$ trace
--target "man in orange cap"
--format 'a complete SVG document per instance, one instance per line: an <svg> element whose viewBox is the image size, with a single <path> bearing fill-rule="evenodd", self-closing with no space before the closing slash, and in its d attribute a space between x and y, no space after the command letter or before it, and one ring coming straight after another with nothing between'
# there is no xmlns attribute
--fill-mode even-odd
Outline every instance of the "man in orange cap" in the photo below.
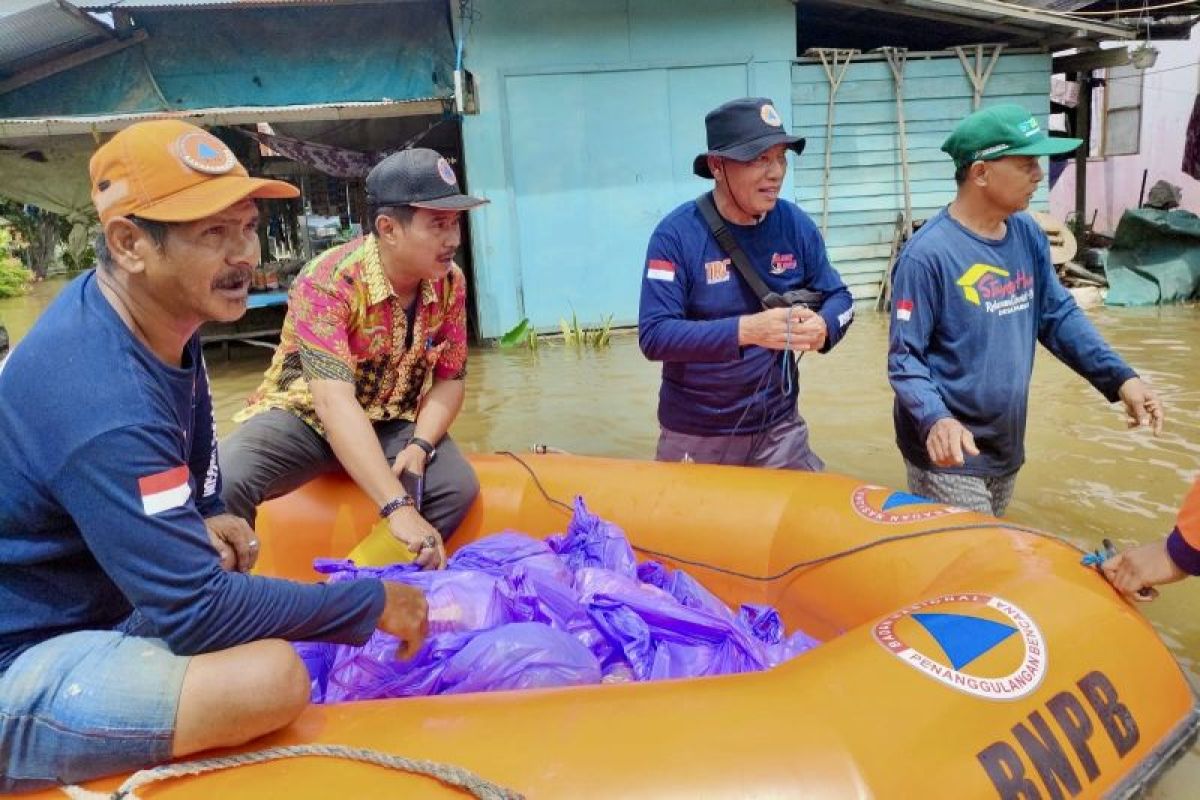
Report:
<svg viewBox="0 0 1200 800"><path fill-rule="evenodd" d="M131 770L212 747L235 745L290 723L308 703L310 678L287 639L362 643L377 627L401 638L406 655L421 645L426 625L425 597L411 587L369 580L310 586L247 574L258 548L246 523L224 513L210 396L197 330L205 320L233 321L244 313L251 273L259 258L256 199L296 197L290 184L250 178L228 147L208 132L178 121L156 121L132 125L98 149L90 164L94 202L104 231L97 243L98 267L68 285L0 367L0 614L0 792L30 789Z"/></svg>

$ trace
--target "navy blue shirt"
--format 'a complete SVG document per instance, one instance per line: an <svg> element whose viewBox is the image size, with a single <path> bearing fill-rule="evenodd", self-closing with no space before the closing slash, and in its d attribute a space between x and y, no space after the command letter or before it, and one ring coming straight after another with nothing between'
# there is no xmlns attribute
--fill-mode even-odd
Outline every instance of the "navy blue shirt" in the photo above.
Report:
<svg viewBox="0 0 1200 800"><path fill-rule="evenodd" d="M84 629L108 629L119 625L135 608L174 652L187 655L218 650L262 638L317 639L360 644L370 635L384 605L383 589L378 580L313 586L223 571L202 518L223 512L211 401L198 336L187 344L180 369L163 363L133 335L101 293L94 272L72 281L0 366L0 672L26 648L57 635Z"/></svg>
<svg viewBox="0 0 1200 800"><path fill-rule="evenodd" d="M1007 475L1023 465L1028 396L1036 346L1038 341L1114 402L1121 384L1136 374L1104 341L1059 281L1051 264L1048 240L1035 221L1024 213L1009 217L1003 239L987 240L962 226L944 208L918 231L904 248L895 268L888 362L889 378L896 395L893 414L898 446L906 459L922 469L982 476ZM925 441L936 420L953 416L971 432L981 452L959 467L935 467L929 459Z"/></svg>
<svg viewBox="0 0 1200 800"><path fill-rule="evenodd" d="M761 303L715 240L695 201L689 201L665 216L650 238L642 284L639 319L639 343L647 359L664 362L657 419L665 429L691 435L714 436L760 432L795 413L799 387L780 372L784 356L778 351L738 344L738 317L762 311ZM795 205L783 199L755 226L727 225L766 285L777 293L804 288L823 293L824 301L820 311L827 328L826 352L840 340L853 319L853 297L830 264L818 226Z"/></svg>

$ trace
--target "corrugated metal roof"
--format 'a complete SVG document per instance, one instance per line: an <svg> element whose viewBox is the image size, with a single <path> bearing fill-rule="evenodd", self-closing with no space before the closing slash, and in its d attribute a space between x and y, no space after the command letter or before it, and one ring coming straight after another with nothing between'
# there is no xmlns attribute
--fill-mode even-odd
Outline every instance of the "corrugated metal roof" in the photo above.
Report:
<svg viewBox="0 0 1200 800"><path fill-rule="evenodd" d="M1000 0L901 0L894 6L898 12L903 13L903 6L911 6L915 8L948 9L955 13L999 23L1043 29L1047 28L1082 33L1088 38L1129 39L1136 37L1136 30L1120 23L1113 23L1070 15L1066 13Z"/></svg>
<svg viewBox="0 0 1200 800"><path fill-rule="evenodd" d="M0 117L0 140L37 136L105 132L120 130L135 122L153 119L179 119L202 125L233 124L248 124L263 121L279 122L290 121L355 119L406 116L442 113L447 98L429 97L399 101L351 102L270 107L254 106L111 115L17 119Z"/></svg>
<svg viewBox="0 0 1200 800"><path fill-rule="evenodd" d="M84 0L76 3L80 8L92 11L166 9L176 8L203 9L236 7L251 8L295 6L346 5L387 2L411 2L415 0Z"/></svg>
<svg viewBox="0 0 1200 800"><path fill-rule="evenodd" d="M22 0L15 9L8 5L9 13L0 15L0 74L9 75L83 46L101 42L112 37L108 28L68 4L61 4L52 0Z"/></svg>

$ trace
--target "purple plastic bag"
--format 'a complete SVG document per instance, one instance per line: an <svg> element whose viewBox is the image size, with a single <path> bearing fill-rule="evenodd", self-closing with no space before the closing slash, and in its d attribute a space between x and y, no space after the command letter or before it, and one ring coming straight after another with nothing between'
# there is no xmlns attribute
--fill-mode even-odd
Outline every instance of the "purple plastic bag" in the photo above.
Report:
<svg viewBox="0 0 1200 800"><path fill-rule="evenodd" d="M569 569L576 572L581 569L591 567L601 567L629 577L635 576L637 567L633 552L622 530L614 524L606 521L588 511L582 497L576 496L574 506L574 513L565 534L548 537L546 541L550 547L565 563Z"/></svg>
<svg viewBox="0 0 1200 800"><path fill-rule="evenodd" d="M303 662L310 676L310 703L320 703L324 701L325 689L329 672L332 666L334 651L333 645L323 642L294 642L293 646Z"/></svg>
<svg viewBox="0 0 1200 800"><path fill-rule="evenodd" d="M612 655L612 648L608 640L596 626L571 583L560 582L542 569L529 569L523 564L513 570L507 579L508 595L514 620L543 623L570 634L586 647L603 663Z"/></svg>
<svg viewBox="0 0 1200 800"><path fill-rule="evenodd" d="M378 631L362 649L339 645L324 693L324 702L520 689L596 684L601 681L600 664L594 655L570 634L539 623L513 623L482 631L443 634L434 637L408 662L394 661L395 639Z"/></svg>
<svg viewBox="0 0 1200 800"><path fill-rule="evenodd" d="M546 543L517 532L508 531L485 537L463 547L448 560L447 568L453 570L476 570L501 577L511 574L517 567L543 572L562 583L571 584L573 579L571 571Z"/></svg>
<svg viewBox="0 0 1200 800"><path fill-rule="evenodd" d="M592 653L570 634L539 623L514 623L476 634L460 651L449 658L442 673L437 694L441 694L513 689L526 689L595 684L601 681L600 664Z"/></svg>
<svg viewBox="0 0 1200 800"><path fill-rule="evenodd" d="M684 607L665 591L607 570L583 569L576 572L577 587L596 624L624 654L637 678L641 680L726 674L764 669L767 662L766 647L736 625L731 615L716 615L705 610Z"/></svg>
<svg viewBox="0 0 1200 800"><path fill-rule="evenodd" d="M812 648L817 642L799 631L787 638L778 612L768 606L746 604L737 615L687 573L651 561L639 566L621 529L589 512L581 498L576 498L574 515L566 533L540 541L510 531L480 539L456 552L445 571L423 572L411 564L361 568L346 560L319 559L315 567L333 582L358 578L376 578L406 583L424 589L430 609L430 636L419 652L408 662L396 662L397 639L377 630L363 647L302 642L295 646L311 673L313 701L335 702L351 700L727 674L764 669Z"/></svg>
<svg viewBox="0 0 1200 800"><path fill-rule="evenodd" d="M397 638L377 630L363 647L338 645L334 647L333 665L329 671L323 702L330 703L358 700L430 695L437 693L441 675L449 659L463 648L477 635L476 631L443 634L430 637L419 651L409 661L396 661Z"/></svg>

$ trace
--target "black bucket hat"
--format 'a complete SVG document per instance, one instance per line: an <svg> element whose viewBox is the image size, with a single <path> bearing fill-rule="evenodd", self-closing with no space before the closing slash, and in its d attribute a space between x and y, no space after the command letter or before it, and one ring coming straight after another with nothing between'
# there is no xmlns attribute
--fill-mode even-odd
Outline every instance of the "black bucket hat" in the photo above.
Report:
<svg viewBox="0 0 1200 800"><path fill-rule="evenodd" d="M368 174L365 181L368 203L372 206L411 206L439 210L465 210L489 202L485 199L462 194L454 170L444 158L434 150L423 148L410 148L390 155L374 166Z"/></svg>
<svg viewBox="0 0 1200 800"><path fill-rule="evenodd" d="M714 178L707 164L707 156L712 155L739 161L750 161L772 146L783 144L798 155L804 151L805 138L789 135L783 130L782 120L770 98L742 98L725 103L707 114L705 118L708 150L694 158L693 171L697 176L708 179Z"/></svg>

